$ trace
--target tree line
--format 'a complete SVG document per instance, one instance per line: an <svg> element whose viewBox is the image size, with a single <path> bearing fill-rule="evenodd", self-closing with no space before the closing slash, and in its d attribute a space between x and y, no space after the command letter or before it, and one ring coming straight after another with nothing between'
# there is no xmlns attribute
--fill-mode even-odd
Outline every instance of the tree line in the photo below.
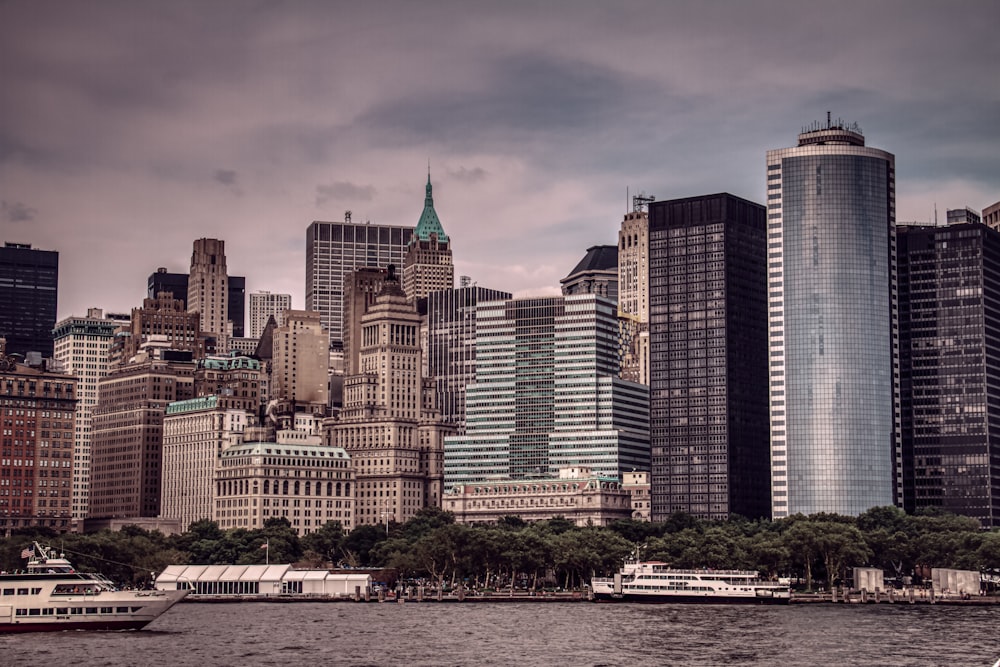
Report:
<svg viewBox="0 0 1000 667"><path fill-rule="evenodd" d="M223 530L207 519L192 523L187 532L170 536L132 526L117 531L58 535L45 528L21 528L0 541L0 567L7 572L26 567L20 552L34 541L61 550L80 571L99 571L122 584L143 586L170 564L231 564L292 563L311 568L367 568L384 570L384 578L425 582L431 585L495 588L514 586L535 589L547 586L573 588L587 584L592 576L612 575L630 555L668 563L677 568L752 569L769 578L784 576L803 580L806 588L834 586L856 566L881 568L889 579L914 578L917 583L935 567L1000 572L1000 531L982 531L977 520L934 511L910 516L895 507L878 507L854 517L831 514L796 515L778 520L749 520L737 517L724 521L705 521L680 512L661 523L620 520L606 527L578 527L564 517L528 524L513 515L491 525L457 525L451 513L429 507L404 524L363 525L347 531L334 521L301 538L284 518L270 518L260 530Z"/></svg>

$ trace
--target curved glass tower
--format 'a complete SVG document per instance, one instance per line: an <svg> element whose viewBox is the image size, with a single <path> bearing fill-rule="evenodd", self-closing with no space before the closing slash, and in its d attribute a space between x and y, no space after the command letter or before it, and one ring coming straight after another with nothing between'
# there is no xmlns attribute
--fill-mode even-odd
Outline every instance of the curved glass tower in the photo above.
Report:
<svg viewBox="0 0 1000 667"><path fill-rule="evenodd" d="M799 135L798 147L767 152L769 343L772 495L772 517L823 512L856 515L872 507L895 504L900 492L898 426L899 390L895 294L894 199L894 155L866 146L859 129L828 121L825 127L816 124Z"/></svg>

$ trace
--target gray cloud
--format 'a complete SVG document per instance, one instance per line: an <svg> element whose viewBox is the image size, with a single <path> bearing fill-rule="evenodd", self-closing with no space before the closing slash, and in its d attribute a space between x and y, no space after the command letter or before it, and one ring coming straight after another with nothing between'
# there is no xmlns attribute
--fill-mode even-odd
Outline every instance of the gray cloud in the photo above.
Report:
<svg viewBox="0 0 1000 667"><path fill-rule="evenodd" d="M0 202L0 214L8 222L13 223L28 222L34 220L37 214L37 210L28 206L21 202L9 202L4 200Z"/></svg>
<svg viewBox="0 0 1000 667"><path fill-rule="evenodd" d="M89 305L125 310L141 301L147 275L159 265L183 271L194 237L224 237L232 273L248 276L248 288L290 293L302 305L303 232L320 207L355 210L355 220L412 225L422 206L426 161L442 165L440 184L434 170L435 203L454 244L455 264L483 285L513 291L556 286L592 243L613 243L630 188L669 198L726 190L759 202L764 198L764 151L793 144L800 127L831 112L863 126L869 144L896 154L899 219L950 206L983 206L998 199L1000 92L1000 44L993 35L1000 13L996 0L965 0L959 6L926 0L841 1L836 7L779 0L714 0L710 3L668 0L568 3L380 0L374 3L175 0L169 3L94 0L88 3L4 3L0 0L0 180L7 196L0 222L23 221L24 241L61 251L60 315L84 312ZM155 229L158 242L145 253L133 251ZM117 267L111 278L92 270L93 265Z"/></svg>
<svg viewBox="0 0 1000 667"><path fill-rule="evenodd" d="M316 206L320 207L331 201L349 203L357 201L372 201L376 191L373 185L358 185L348 182L336 182L329 184L316 186Z"/></svg>
<svg viewBox="0 0 1000 667"><path fill-rule="evenodd" d="M228 186L237 186L238 175L235 170L221 169L215 170L214 180L223 185Z"/></svg>
<svg viewBox="0 0 1000 667"><path fill-rule="evenodd" d="M462 166L456 169L451 169L447 170L447 174L452 178L461 182L468 183L475 183L483 180L488 176L487 171L480 167L468 168Z"/></svg>

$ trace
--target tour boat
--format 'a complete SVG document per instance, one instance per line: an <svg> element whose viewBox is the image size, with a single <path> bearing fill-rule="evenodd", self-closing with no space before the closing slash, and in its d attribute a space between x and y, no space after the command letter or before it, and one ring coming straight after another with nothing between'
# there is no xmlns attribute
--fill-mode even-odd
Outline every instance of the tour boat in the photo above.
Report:
<svg viewBox="0 0 1000 667"><path fill-rule="evenodd" d="M27 568L24 572L0 573L0 632L25 632L90 629L97 630L139 629L151 622L187 595L190 591L120 590L102 574L77 572L65 557L36 544L22 552L21 556L27 559Z"/></svg>
<svg viewBox="0 0 1000 667"><path fill-rule="evenodd" d="M791 596L789 587L772 581L762 580L757 572L738 570L688 569L673 569L664 563L628 561L620 572L609 578L594 578L591 583L594 600L600 601L624 601L666 603L733 603L756 604L784 604L790 602Z"/></svg>

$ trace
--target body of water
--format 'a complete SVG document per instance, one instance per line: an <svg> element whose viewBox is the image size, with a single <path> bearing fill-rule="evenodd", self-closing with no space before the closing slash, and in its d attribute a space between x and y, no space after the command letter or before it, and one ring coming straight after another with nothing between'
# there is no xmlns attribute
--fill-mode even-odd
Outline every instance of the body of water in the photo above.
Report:
<svg viewBox="0 0 1000 667"><path fill-rule="evenodd" d="M142 631L111 633L76 632L0 635L0 664L24 667L42 665L169 665L206 667L220 665L271 665L283 667L338 665L514 665L521 667L552 665L592 666L607 665L780 665L991 666L1000 656L1000 606L976 607L915 605L839 605L819 604L780 606L667 605L566 603L362 604L352 603L228 604L179 604Z"/></svg>

